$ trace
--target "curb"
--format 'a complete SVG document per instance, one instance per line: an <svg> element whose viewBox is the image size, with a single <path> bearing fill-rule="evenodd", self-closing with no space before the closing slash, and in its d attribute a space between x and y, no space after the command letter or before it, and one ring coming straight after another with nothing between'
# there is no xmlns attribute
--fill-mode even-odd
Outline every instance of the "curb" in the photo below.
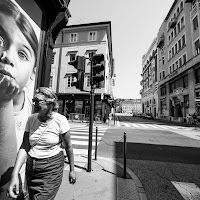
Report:
<svg viewBox="0 0 200 200"><path fill-rule="evenodd" d="M127 167L126 166L126 171L131 177L135 183L139 197L140 200L147 200L147 197L145 191L141 182L138 177L134 174L132 170L131 170ZM99 157L97 158L99 159L111 162L117 165L122 168L123 168L123 165L117 161L114 160L109 158Z"/></svg>

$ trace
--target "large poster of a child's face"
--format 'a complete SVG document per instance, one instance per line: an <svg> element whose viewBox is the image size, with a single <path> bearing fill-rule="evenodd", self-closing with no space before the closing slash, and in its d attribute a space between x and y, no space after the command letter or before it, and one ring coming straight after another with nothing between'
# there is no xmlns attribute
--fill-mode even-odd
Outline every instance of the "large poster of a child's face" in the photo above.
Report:
<svg viewBox="0 0 200 200"><path fill-rule="evenodd" d="M27 119L32 114L32 98L34 91L37 68L37 63L39 59L40 52L38 52L41 40L40 37L41 31L38 20L42 19L42 12L36 4L34 0L28 0L24 1L20 0L0 0L0 111L1 109L0 116L0 190L2 185L4 185L4 179L1 177L6 177L4 173L8 171L10 163L14 163L15 159L14 157L15 153L9 156L9 152L4 152L8 149L12 152L16 151L17 152L22 142ZM30 14L30 10L33 8L38 9L36 21L34 18L34 12ZM12 127L13 123L15 128L12 132ZM37 18L39 14L41 17ZM7 177L5 183L7 183Z"/></svg>

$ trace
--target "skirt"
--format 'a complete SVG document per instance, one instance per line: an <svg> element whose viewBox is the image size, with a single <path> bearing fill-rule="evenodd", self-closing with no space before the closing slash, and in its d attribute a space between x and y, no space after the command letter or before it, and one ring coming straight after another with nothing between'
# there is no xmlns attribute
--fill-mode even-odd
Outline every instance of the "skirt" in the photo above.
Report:
<svg viewBox="0 0 200 200"><path fill-rule="evenodd" d="M61 184L63 175L64 161L64 155L62 150L61 152L56 155L49 158L39 159L28 156L28 158L26 164L26 177L29 196L29 200L53 200L55 197Z"/></svg>

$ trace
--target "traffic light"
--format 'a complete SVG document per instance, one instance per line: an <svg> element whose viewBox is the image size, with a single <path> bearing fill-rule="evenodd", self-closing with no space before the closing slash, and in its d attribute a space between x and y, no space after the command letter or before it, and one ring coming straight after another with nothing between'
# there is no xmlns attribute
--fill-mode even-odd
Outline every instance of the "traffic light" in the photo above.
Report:
<svg viewBox="0 0 200 200"><path fill-rule="evenodd" d="M92 61L92 72L91 85L96 85L101 82L104 81L104 72L105 68L104 63L104 55L102 54L95 54L94 56L93 54Z"/></svg>
<svg viewBox="0 0 200 200"><path fill-rule="evenodd" d="M77 69L77 72L72 74L71 75L76 78L76 81L72 82L71 86L75 86L78 89L82 91L83 91L84 84L84 80L85 66L85 57L81 56L77 56L76 59L77 60L71 61L67 64L74 66L75 69Z"/></svg>

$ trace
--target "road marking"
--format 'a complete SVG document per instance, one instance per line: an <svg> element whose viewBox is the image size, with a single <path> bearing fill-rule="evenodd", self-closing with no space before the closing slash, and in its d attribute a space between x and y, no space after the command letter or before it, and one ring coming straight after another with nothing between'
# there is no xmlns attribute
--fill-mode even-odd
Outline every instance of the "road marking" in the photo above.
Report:
<svg viewBox="0 0 200 200"><path fill-rule="evenodd" d="M84 136L80 135L82 136L77 135L73 135L72 134L71 139L88 139L88 136ZM97 137L97 139L100 140L101 140L102 137ZM95 138L92 139L96 139L96 136Z"/></svg>
<svg viewBox="0 0 200 200"><path fill-rule="evenodd" d="M130 127L130 125L126 123L123 124L127 127Z"/></svg>
<svg viewBox="0 0 200 200"><path fill-rule="evenodd" d="M149 128L145 125L143 124L137 124L140 126L145 128Z"/></svg>
<svg viewBox="0 0 200 200"><path fill-rule="evenodd" d="M139 128L139 126L137 124L131 123L131 125L137 128Z"/></svg>
<svg viewBox="0 0 200 200"><path fill-rule="evenodd" d="M171 181L175 188L178 190L182 197L186 200L196 200L200 199L200 188L196 185L193 183L181 182Z"/></svg>
<svg viewBox="0 0 200 200"><path fill-rule="evenodd" d="M148 126L153 128L157 129L160 128L155 126L155 125L148 124Z"/></svg>

